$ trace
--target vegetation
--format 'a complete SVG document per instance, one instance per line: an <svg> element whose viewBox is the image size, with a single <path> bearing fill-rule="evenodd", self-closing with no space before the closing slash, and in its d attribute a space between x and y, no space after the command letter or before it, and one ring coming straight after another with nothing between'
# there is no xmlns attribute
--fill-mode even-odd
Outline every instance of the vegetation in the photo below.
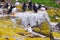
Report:
<svg viewBox="0 0 60 40"><path fill-rule="evenodd" d="M41 33L45 35L49 35L50 33L50 29L48 25L49 25L46 21L39 26L33 28L33 32L34 31L38 33Z"/></svg>
<svg viewBox="0 0 60 40"><path fill-rule="evenodd" d="M48 6L56 7L60 7L55 1L56 0L31 0L34 2L32 3L37 3L44 4Z"/></svg>
<svg viewBox="0 0 60 40"><path fill-rule="evenodd" d="M56 8L60 8L60 4L59 6L55 1L56 0L32 0L33 3L37 3L46 5L47 6L51 6ZM19 0L19 2L27 2L29 0ZM15 0L11 0L14 2L15 2Z"/></svg>
<svg viewBox="0 0 60 40"><path fill-rule="evenodd" d="M57 10L52 8L52 9L47 10L49 16L51 21L54 22L60 22L60 10ZM57 21L55 18L55 14L59 19Z"/></svg>

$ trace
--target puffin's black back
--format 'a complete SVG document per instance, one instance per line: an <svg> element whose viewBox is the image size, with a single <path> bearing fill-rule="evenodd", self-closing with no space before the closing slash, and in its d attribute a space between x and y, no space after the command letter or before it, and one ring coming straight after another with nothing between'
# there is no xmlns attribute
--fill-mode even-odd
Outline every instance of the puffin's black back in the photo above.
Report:
<svg viewBox="0 0 60 40"><path fill-rule="evenodd" d="M4 5L0 5L0 9L2 6Z"/></svg>
<svg viewBox="0 0 60 40"><path fill-rule="evenodd" d="M28 7L29 10L32 10L32 2L29 2Z"/></svg>
<svg viewBox="0 0 60 40"><path fill-rule="evenodd" d="M41 5L39 3L38 10L41 8Z"/></svg>
<svg viewBox="0 0 60 40"><path fill-rule="evenodd" d="M10 14L11 13L13 8L14 8L16 7L11 5L9 11L8 9L8 13L6 14Z"/></svg>
<svg viewBox="0 0 60 40"><path fill-rule="evenodd" d="M9 6L7 2L5 6L3 7L5 8L9 8L7 7Z"/></svg>
<svg viewBox="0 0 60 40"><path fill-rule="evenodd" d="M27 11L26 10L27 7L25 1L22 7L23 11Z"/></svg>
<svg viewBox="0 0 60 40"><path fill-rule="evenodd" d="M34 12L38 13L36 12L38 12L37 6L36 8L35 4L33 4L33 8Z"/></svg>

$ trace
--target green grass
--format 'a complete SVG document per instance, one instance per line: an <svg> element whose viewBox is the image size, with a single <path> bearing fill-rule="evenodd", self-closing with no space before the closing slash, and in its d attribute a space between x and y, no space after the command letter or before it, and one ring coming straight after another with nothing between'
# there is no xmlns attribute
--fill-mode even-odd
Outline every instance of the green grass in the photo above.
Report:
<svg viewBox="0 0 60 40"><path fill-rule="evenodd" d="M59 8L60 6L56 4L58 3L55 2L55 0L31 0L34 2L32 3L37 3L44 4L48 6L57 7Z"/></svg>
<svg viewBox="0 0 60 40"><path fill-rule="evenodd" d="M60 8L60 5L56 4L55 0L32 0L33 3L38 3L43 4L47 6L51 6L56 8ZM19 2L27 2L29 0L19 0ZM14 3L14 0L13 1Z"/></svg>

